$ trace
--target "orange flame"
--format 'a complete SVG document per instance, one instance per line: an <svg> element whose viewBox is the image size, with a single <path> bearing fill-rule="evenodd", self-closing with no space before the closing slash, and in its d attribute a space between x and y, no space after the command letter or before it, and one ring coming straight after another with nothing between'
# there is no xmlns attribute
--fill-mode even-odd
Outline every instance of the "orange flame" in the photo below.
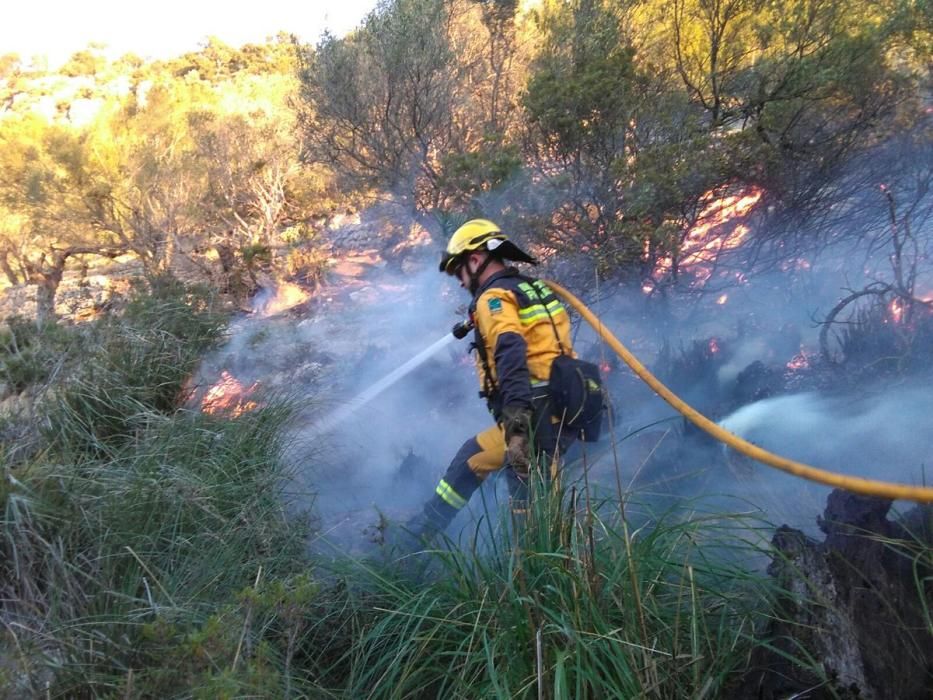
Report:
<svg viewBox="0 0 933 700"><path fill-rule="evenodd" d="M890 303L888 308L890 316L894 323L899 324L903 321L905 309L903 301L899 298L894 298Z"/></svg>
<svg viewBox="0 0 933 700"><path fill-rule="evenodd" d="M740 247L751 230L743 224L730 225L734 219L747 215L763 196L763 190L751 187L746 194L713 199L713 192L707 193L706 198L708 202L697 218L697 223L686 235L680 247L678 262L679 270L690 270L696 281L696 285L702 287L713 274L713 265L721 253ZM652 281L643 285L643 291L649 292L673 270L673 256L665 256L658 261L652 274Z"/></svg>
<svg viewBox="0 0 933 700"><path fill-rule="evenodd" d="M271 316L286 311L306 302L310 297L310 293L299 285L288 282L280 282L276 288L275 296L263 305L261 313L265 316Z"/></svg>
<svg viewBox="0 0 933 700"><path fill-rule="evenodd" d="M219 381L208 390L201 402L201 410L206 413L213 414L225 413L233 417L237 417L258 407L258 403L248 398L258 386L258 381L245 388L240 382L227 371L223 369Z"/></svg>

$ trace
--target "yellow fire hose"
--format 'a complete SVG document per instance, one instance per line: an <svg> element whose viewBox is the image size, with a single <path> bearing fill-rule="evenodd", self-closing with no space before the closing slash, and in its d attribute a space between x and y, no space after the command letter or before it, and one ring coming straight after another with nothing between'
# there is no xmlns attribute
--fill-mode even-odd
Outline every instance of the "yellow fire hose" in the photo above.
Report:
<svg viewBox="0 0 933 700"><path fill-rule="evenodd" d="M901 499L924 503L933 503L933 488L912 486L845 475L816 468L769 452L724 429L687 404L656 378L601 322L583 303L567 290L548 279L547 284L585 319L597 333L639 377L676 410L711 436L739 452L767 465L805 479L860 494L890 499Z"/></svg>

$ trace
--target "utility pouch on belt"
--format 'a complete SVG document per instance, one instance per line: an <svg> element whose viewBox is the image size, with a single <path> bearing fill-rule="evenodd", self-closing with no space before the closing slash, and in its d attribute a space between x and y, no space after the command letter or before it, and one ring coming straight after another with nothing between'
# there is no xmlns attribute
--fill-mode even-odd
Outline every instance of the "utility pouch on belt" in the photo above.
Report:
<svg viewBox="0 0 933 700"><path fill-rule="evenodd" d="M574 358L562 353L552 363L549 381L552 411L556 417L562 418L565 427L573 431L579 431L581 439L586 442L598 441L601 429L604 398L599 370L595 364Z"/></svg>

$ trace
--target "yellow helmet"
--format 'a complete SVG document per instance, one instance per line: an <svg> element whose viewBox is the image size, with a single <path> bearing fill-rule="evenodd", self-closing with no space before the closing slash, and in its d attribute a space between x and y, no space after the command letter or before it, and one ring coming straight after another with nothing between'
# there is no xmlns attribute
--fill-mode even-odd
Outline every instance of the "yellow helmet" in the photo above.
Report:
<svg viewBox="0 0 933 700"><path fill-rule="evenodd" d="M442 256L439 269L452 275L455 261L466 253L479 250L495 251L496 256L506 259L536 264L536 260L512 243L496 224L486 219L472 219L461 226L453 233Z"/></svg>

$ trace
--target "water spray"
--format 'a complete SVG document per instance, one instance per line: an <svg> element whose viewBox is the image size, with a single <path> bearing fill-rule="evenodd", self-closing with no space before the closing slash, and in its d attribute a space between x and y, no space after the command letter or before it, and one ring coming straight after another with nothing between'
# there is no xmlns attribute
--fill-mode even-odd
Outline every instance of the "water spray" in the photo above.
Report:
<svg viewBox="0 0 933 700"><path fill-rule="evenodd" d="M328 432L342 422L377 396L424 363L453 340L457 336L447 332L444 336L359 394L342 406L335 412L312 427L312 434L316 436Z"/></svg>
<svg viewBox="0 0 933 700"><path fill-rule="evenodd" d="M557 283L549 280L545 282L587 321L600 337L632 370L638 377L676 410L698 427L717 440L746 456L771 467L814 482L864 495L886 498L893 500L903 499L923 503L933 503L933 487L907 485L846 475L821 469L774 454L736 435L714 422L686 403L652 374L579 299Z"/></svg>

